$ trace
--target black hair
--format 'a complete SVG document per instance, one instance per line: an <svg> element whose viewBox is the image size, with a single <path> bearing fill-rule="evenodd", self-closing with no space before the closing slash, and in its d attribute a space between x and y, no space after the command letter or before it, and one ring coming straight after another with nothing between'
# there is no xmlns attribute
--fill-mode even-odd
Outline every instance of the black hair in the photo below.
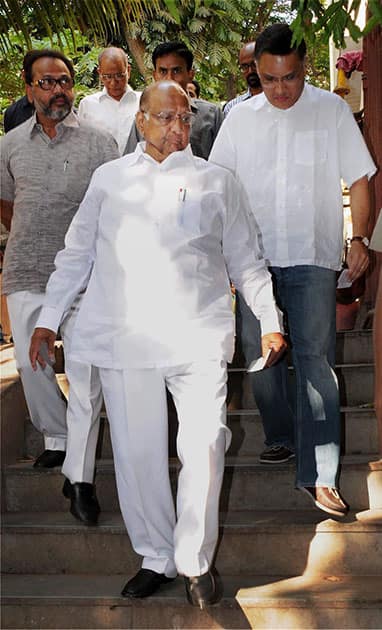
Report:
<svg viewBox="0 0 382 630"><path fill-rule="evenodd" d="M273 55L287 55L293 52L297 53L298 57L303 60L306 54L306 45L303 39L298 46L292 43L293 32L287 24L278 23L269 26L257 37L255 48L255 59L258 60L263 53L269 53Z"/></svg>
<svg viewBox="0 0 382 630"><path fill-rule="evenodd" d="M152 63L155 70L156 66L156 62L158 58L171 54L175 54L184 59L186 63L188 71L191 70L193 63L193 53L182 42L176 41L171 42L165 42L161 44L157 45L152 54Z"/></svg>
<svg viewBox="0 0 382 630"><path fill-rule="evenodd" d="M23 62L24 79L26 84L31 84L33 79L32 74L32 67L35 62L39 59L44 57L48 57L61 60L67 67L72 78L74 78L74 68L72 63L61 51L52 49L40 49L38 50L34 50L28 51L24 57Z"/></svg>

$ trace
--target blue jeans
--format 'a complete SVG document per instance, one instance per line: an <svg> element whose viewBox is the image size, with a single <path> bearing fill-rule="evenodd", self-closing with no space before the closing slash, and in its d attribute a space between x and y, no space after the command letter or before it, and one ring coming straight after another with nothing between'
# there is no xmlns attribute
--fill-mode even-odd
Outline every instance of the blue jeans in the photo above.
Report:
<svg viewBox="0 0 382 630"><path fill-rule="evenodd" d="M276 300L284 315L290 343L295 374L295 404L293 410L291 394L288 390L288 370L285 358L273 367L250 375L254 396L262 417L267 445L284 445L291 448L293 444L293 425L294 429L297 466L297 486L321 486L338 487L340 444L340 408L337 378L334 371L336 334L335 317L335 298L336 272L325 268L301 265L287 268L271 267ZM247 364L261 355L260 325L239 294L237 301L237 327Z"/></svg>

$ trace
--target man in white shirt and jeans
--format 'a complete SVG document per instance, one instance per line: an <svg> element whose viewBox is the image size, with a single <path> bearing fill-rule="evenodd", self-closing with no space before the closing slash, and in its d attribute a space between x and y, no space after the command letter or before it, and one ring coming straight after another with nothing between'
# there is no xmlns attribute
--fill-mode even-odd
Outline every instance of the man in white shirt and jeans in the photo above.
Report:
<svg viewBox="0 0 382 630"><path fill-rule="evenodd" d="M336 337L335 306L336 271L340 268L343 240L342 177L349 186L354 236L348 258L350 278L355 281L368 267L367 237L369 209L368 180L376 170L348 105L338 96L306 84L304 80L305 43L292 47L292 31L286 24L275 24L265 29L256 41L255 58L264 93L235 107L222 125L209 159L230 169L242 182L261 234L261 247L273 277L276 300L286 317L289 333L296 379L296 409L292 411L287 393L287 367L285 359L271 369L251 374L253 392L263 420L267 449L259 456L263 463L279 463L293 457L293 428L294 424L297 462L297 487L306 492L318 508L338 517L346 514L348 507L338 492L340 444L340 411L337 379L334 370ZM257 351L258 324L238 295L238 320L246 360L250 363Z"/></svg>
<svg viewBox="0 0 382 630"><path fill-rule="evenodd" d="M135 92L128 84L131 68L126 54L122 48L108 47L99 55L98 66L98 73L101 81L104 86L103 90L85 97L80 101L78 113L80 119L106 130L114 137L118 144L119 151L122 156L139 105L140 92Z"/></svg>
<svg viewBox="0 0 382 630"><path fill-rule="evenodd" d="M278 351L284 348L278 311L273 298L271 278L255 243L256 237L240 187L228 171L193 156L189 143L192 114L188 97L176 82L160 81L144 89L136 122L146 141L138 145L135 152L113 162L110 168L98 169L66 237L66 247L56 258L56 269L47 286L47 298L32 339L30 355L33 367L40 358L40 344L46 340L52 353L55 333L62 317L78 293L87 286L70 350L77 357L98 366L110 425L118 491L121 510L134 550L144 558L140 572L125 585L122 594L128 597L147 597L179 573L184 575L189 603L202 607L217 601L218 595L211 565L217 542L219 497L224 468L224 453L230 442L230 432L226 425L226 364L233 356L234 332L229 275L261 322L263 356L271 347ZM179 426L177 448L181 466L178 482L176 518L169 479L166 386L173 396L178 414Z"/></svg>

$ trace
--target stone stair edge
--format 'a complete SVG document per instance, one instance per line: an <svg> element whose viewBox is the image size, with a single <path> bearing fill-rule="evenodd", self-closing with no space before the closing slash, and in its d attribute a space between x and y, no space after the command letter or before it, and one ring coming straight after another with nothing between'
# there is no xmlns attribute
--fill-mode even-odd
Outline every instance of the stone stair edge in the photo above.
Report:
<svg viewBox="0 0 382 630"><path fill-rule="evenodd" d="M261 464L258 460L258 455L228 455L225 459L226 468L237 467L253 469L257 469L261 471L269 472L273 470L285 470L293 465L293 459L289 462L277 464ZM377 453L368 453L364 454L346 454L341 456L341 463L342 467L368 467L371 471L382 470L382 460ZM6 470L14 474L24 474L44 477L49 475L62 476L60 469L56 468L41 471L36 469L32 466L34 458L19 460L17 463L8 465ZM97 474L103 473L114 472L114 468L113 459L109 458L97 460L96 466ZM178 468L180 465L177 457L169 457L169 468Z"/></svg>
<svg viewBox="0 0 382 630"><path fill-rule="evenodd" d="M8 574L3 576L5 588L2 600L3 605L7 603L7 599L22 599L29 598L33 604L39 599L46 601L52 598L66 599L74 597L78 600L96 599L100 598L99 589L103 587L104 593L101 597L119 601L119 605L154 606L158 605L158 600L171 599L180 596L186 602L184 584L181 576L177 577L174 582L161 588L155 595L143 600L131 599L120 596L118 592L128 577L125 573L109 575L55 574ZM345 592L349 593L349 589L356 586L363 594L364 599L376 599L382 604L382 576L368 575L357 576L309 574L287 576L279 575L227 575L219 576L223 581L224 592L223 597L223 603L226 597L250 598L250 593L244 594L243 589L248 590L290 585L293 588L301 586L304 590L300 597L305 597L307 587L315 589L319 598L325 597L325 589L329 590L328 595L334 598L329 589L332 585L343 586ZM44 593L36 595L20 593L20 582L24 582L32 586L31 591L37 588ZM82 584L87 594L78 595L78 587ZM56 596L55 591L59 586L61 590ZM300 594L298 588L294 591L299 598ZM62 593L62 587L66 588L66 592Z"/></svg>
<svg viewBox="0 0 382 630"><path fill-rule="evenodd" d="M239 533L277 533L281 530L305 531L315 529L315 533L335 533L382 532L382 519L378 522L362 520L362 512L352 509L344 519L338 519L332 518L316 509L311 507L304 509L296 509L238 510L226 512L221 511L219 517L219 525L221 532L228 531ZM121 514L117 511L110 512L102 511L98 525L93 527L89 527L77 521L67 512L53 512L7 512L2 515L2 530L4 534L8 531L13 533L49 533L82 534L97 535L101 533L127 535Z"/></svg>

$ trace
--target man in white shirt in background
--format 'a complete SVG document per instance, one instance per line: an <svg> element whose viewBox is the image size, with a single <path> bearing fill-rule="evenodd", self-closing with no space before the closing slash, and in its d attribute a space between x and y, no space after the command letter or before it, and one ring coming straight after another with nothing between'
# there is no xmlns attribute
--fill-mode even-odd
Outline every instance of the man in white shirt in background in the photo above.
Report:
<svg viewBox="0 0 382 630"><path fill-rule="evenodd" d="M104 397L110 425L120 507L134 550L144 558L141 570L126 585L121 593L128 597L147 597L179 573L185 576L187 596L191 604L202 607L215 602L219 596L211 567L218 536L219 497L224 469L224 454L230 443L230 432L226 425L227 362L233 358L234 330L229 275L261 322L263 356L272 347L277 352L285 348L280 326L280 315L274 303L271 278L258 249L251 216L240 187L228 171L193 156L189 143L192 114L188 96L176 82L160 81L144 89L136 124L146 141L139 144L135 152L113 162L112 166L97 171L66 237L66 248L56 257L56 269L48 283L46 303L33 335L30 356L34 367L44 340L52 351L56 331L62 317L78 293L87 286L71 346L73 355L99 367ZM175 513L169 477L166 385L174 398L179 420L177 447L181 464Z"/></svg>
<svg viewBox="0 0 382 630"><path fill-rule="evenodd" d="M135 92L128 84L131 70L127 55L121 48L110 47L103 50L99 57L98 74L104 87L102 91L84 97L80 102L78 112L79 118L89 123L109 131L115 137L121 156L124 149L139 106L140 92Z"/></svg>
<svg viewBox="0 0 382 630"><path fill-rule="evenodd" d="M260 230L262 248L273 277L276 300L287 319L296 381L296 408L292 412L287 391L287 367L285 359L269 370L251 374L253 392L263 420L267 448L260 456L260 462L271 464L289 460L293 455L293 425L295 421L295 441L297 461L297 487L307 493L317 507L332 515L343 516L349 510L338 491L340 444L340 413L338 385L334 370L336 337L335 306L336 273L340 268L343 245L343 216L341 178L349 185L354 236L348 258L350 280L356 280L368 267L367 233L369 212L368 179L376 170L350 109L340 97L304 83L306 46L303 41L298 47L292 46L292 31L286 24L276 24L266 28L256 41L255 56L263 93L235 107L224 122L211 152L210 160L228 168L241 180ZM238 321L246 361L250 362L257 353L258 324L238 295Z"/></svg>
<svg viewBox="0 0 382 630"><path fill-rule="evenodd" d="M239 67L247 83L248 87L247 91L227 102L223 107L223 114L225 118L233 107L239 103L245 101L262 92L262 89L259 77L257 73L254 54L255 48L255 41L251 41L243 45L239 52Z"/></svg>

